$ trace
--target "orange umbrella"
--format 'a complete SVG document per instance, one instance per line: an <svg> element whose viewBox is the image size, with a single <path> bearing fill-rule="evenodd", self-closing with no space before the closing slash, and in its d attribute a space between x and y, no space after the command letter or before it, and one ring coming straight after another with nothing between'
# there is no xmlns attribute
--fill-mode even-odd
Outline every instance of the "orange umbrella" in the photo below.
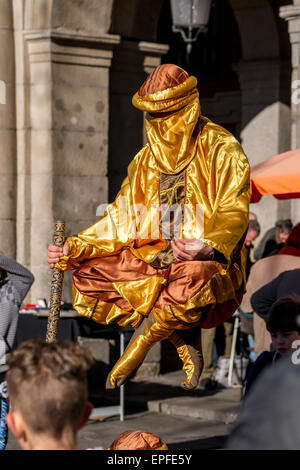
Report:
<svg viewBox="0 0 300 470"><path fill-rule="evenodd" d="M256 165L251 168L251 203L255 203L259 201L263 195L271 194L278 199L283 199L300 198L300 149L297 149L274 156Z"/></svg>

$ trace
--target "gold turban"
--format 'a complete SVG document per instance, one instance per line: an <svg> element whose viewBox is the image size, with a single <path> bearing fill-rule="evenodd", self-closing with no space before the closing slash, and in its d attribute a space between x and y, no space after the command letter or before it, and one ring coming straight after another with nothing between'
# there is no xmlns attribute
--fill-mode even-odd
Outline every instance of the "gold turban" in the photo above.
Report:
<svg viewBox="0 0 300 470"><path fill-rule="evenodd" d="M187 378L183 386L191 389L197 385L202 365L200 334L199 327L212 328L229 318L240 304L245 290L245 263L243 242L248 228L250 192L250 170L248 161L238 141L228 131L201 115L196 77L186 77L182 72L172 69L167 81L161 80L163 87L175 81L176 85L147 94L143 93L155 89L151 80L143 85L133 98L133 105L146 112L146 125L147 143L129 165L127 175L114 202L108 206L103 216L92 226L73 237L67 239L70 245L70 254L63 257L57 266L62 270L76 269L73 277L74 306L80 314L106 325L116 321L120 326L132 325L136 330L123 356L117 363L108 377L107 387L121 385L139 366L155 342L167 339L173 343L182 359ZM213 248L220 257L209 261L193 261L179 262L174 258L170 244L172 238L198 239ZM173 220L169 236L164 233L164 222L168 214L168 207L177 206L176 216L182 216L179 237ZM197 208L200 208L202 225L198 223Z"/></svg>

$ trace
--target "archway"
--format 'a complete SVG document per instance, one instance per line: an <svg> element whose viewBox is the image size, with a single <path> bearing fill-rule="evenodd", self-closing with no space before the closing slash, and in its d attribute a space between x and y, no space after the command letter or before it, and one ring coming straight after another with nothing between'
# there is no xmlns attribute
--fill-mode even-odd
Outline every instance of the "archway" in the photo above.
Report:
<svg viewBox="0 0 300 470"><path fill-rule="evenodd" d="M203 114L222 125L238 136L240 128L240 104L238 75L234 67L241 59L241 45L238 26L231 8L227 2L214 1L212 4L207 33L201 33L193 46L189 61L187 60L186 47L180 35L172 32L171 8L169 0L165 0L163 5L162 12L159 19L157 37L158 42L170 44L169 52L162 59L163 63L175 63L184 68L191 74L197 77L201 104Z"/></svg>

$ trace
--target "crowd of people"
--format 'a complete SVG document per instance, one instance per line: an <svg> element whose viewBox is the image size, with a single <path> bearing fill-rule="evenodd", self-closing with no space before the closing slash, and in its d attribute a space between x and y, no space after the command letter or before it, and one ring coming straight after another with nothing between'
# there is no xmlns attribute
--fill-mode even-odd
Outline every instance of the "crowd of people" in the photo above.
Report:
<svg viewBox="0 0 300 470"><path fill-rule="evenodd" d="M0 382L7 384L9 403L5 424L17 438L23 449L77 449L77 431L87 423L92 407L88 400L87 372L95 361L88 349L71 342L47 344L44 340L36 339L29 340L14 348L19 307L34 281L33 275L23 266L1 253L0 258L1 276L0 301ZM249 228L245 240L247 271L247 291L239 308L242 329L249 334L253 334L256 355L246 379L243 407L229 440L229 448L259 448L263 443L249 437L253 424L253 413L248 410L254 408L253 393L262 394L261 376L266 377L266 383L272 383L273 375L264 374L273 364L277 366L281 359L291 357L295 340L300 345L300 223L293 227L289 220L279 221L263 238L254 251L253 242L260 234L260 227L255 214L250 214ZM108 449L142 449L161 450L168 448L159 436L139 430L129 430L117 437ZM202 330L202 344L204 359L204 367L199 387L210 390L218 385L214 382L213 346L216 336L216 328ZM223 324L225 335L224 353L229 355L232 347L232 320ZM294 369L290 374L294 381ZM7 444L2 440L2 449ZM267 439L266 446L272 447Z"/></svg>
<svg viewBox="0 0 300 470"><path fill-rule="evenodd" d="M249 358L249 371L253 362L265 351L269 351L273 344L270 333L266 324L266 316L272 305L279 298L299 293L299 282L300 252L300 224L293 226L290 219L280 220L270 229L263 236L255 249L253 243L260 234L260 225L255 214L250 212L249 228L244 242L246 258L246 277L247 281L246 292L239 308L241 344L239 352ZM204 366L200 381L200 388L207 390L217 389L221 385L214 379L218 362L223 356L230 356L232 349L233 319L230 319L218 327L202 331L202 342L204 361ZM218 335L218 329L223 332Z"/></svg>

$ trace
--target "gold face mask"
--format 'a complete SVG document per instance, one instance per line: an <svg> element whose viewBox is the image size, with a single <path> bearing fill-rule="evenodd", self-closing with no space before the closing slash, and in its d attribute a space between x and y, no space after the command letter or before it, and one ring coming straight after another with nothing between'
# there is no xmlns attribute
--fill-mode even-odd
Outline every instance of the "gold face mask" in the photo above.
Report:
<svg viewBox="0 0 300 470"><path fill-rule="evenodd" d="M145 119L146 125L146 133L149 146L155 158L158 170L167 174L175 174L180 172L188 165L195 155L196 147L196 138L194 133L200 114L199 94L196 88L197 82L196 78L192 76L188 78L185 82L177 86L148 95L142 97L136 93L133 98L133 105L139 109L148 112Z"/></svg>

